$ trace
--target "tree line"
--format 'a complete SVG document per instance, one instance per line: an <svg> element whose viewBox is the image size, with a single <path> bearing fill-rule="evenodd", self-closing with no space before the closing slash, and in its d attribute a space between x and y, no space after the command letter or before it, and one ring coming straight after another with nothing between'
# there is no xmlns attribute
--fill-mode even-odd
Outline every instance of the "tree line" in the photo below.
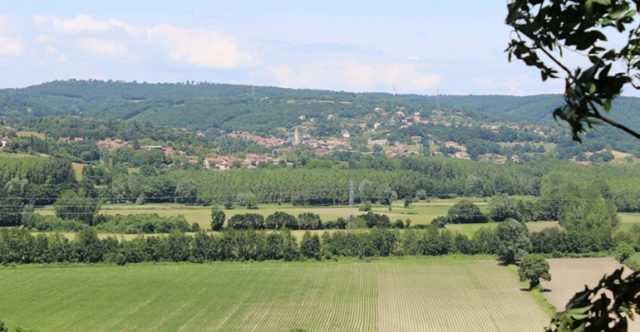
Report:
<svg viewBox="0 0 640 332"><path fill-rule="evenodd" d="M235 260L270 260L327 259L335 257L361 257L415 255L437 256L454 253L467 254L494 254L507 263L516 261L528 253L540 253L557 255L582 254L611 249L615 243L629 243L636 248L640 247L640 229L628 231L625 236L613 238L605 247L600 247L598 239L586 233L553 229L531 234L523 223L508 219L494 230L481 227L472 237L429 226L423 229L408 229L404 230L376 228L368 230L349 231L341 230L319 234L307 231L299 242L288 230L271 231L239 230L228 229L220 233L196 232L193 236L175 231L166 236L140 236L131 240L119 240L113 237L98 239L96 229L84 228L71 240L61 235L34 235L25 229L15 228L0 229L0 264L52 263L92 263L107 262L120 264L144 262L180 262L184 261L199 262Z"/></svg>

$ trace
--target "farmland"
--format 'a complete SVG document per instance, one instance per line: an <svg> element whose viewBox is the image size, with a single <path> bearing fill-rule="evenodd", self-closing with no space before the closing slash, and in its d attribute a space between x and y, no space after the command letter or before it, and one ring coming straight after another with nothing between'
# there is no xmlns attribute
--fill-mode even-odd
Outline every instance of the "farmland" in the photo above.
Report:
<svg viewBox="0 0 640 332"><path fill-rule="evenodd" d="M210 222L211 207L176 204L147 204L143 205L121 204L109 204L103 206L100 213L109 215L122 214L156 213L162 216L172 216L183 215L189 223L197 223L206 227ZM395 202L390 213L387 206L375 205L371 208L373 212L387 214L391 220L410 218L413 224L429 224L434 217L446 215L448 210L458 200L435 200L431 202L419 202L408 208L403 207L401 202ZM365 212L359 211L357 206L352 209L348 206L343 205L327 206L293 206L289 204L263 204L257 209L234 208L233 210L224 210L228 218L235 214L256 213L266 216L277 211L281 211L296 215L306 212L318 213L323 220L334 220L340 217L347 218L351 214L361 214ZM476 204L484 210L488 210L487 203L476 199ZM52 206L38 211L42 214L53 214Z"/></svg>
<svg viewBox="0 0 640 332"><path fill-rule="evenodd" d="M492 261L450 256L441 258L378 259L372 262L359 261L287 263L273 262L243 263L131 265L122 267L100 265L96 266L47 267L33 266L0 269L0 291L3 295L0 307L4 320L10 325L42 330L93 331L122 330L241 330L286 331L297 328L310 331L330 330L339 331L540 331L550 319L528 293L520 290L521 286L512 272Z"/></svg>
<svg viewBox="0 0 640 332"><path fill-rule="evenodd" d="M592 287L606 274L610 274L616 269L623 266L608 256L603 258L577 258L549 259L550 269L552 280L548 282L544 280L541 285L547 291L543 292L546 299L560 311L564 310L565 306L575 293L584 290L585 285ZM629 331L640 331L640 320L637 319L630 324ZM624 275L629 274L631 270L627 269Z"/></svg>

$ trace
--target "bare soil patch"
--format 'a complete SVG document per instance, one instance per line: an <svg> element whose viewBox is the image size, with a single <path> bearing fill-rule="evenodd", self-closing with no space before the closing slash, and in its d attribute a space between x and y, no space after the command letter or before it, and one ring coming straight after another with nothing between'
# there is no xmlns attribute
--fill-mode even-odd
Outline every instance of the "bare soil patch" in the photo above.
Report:
<svg viewBox="0 0 640 332"><path fill-rule="evenodd" d="M547 290L543 293L546 299L559 311L563 311L568 301L578 292L584 290L585 286L593 287L605 275L611 274L615 270L624 266L609 256L604 258L578 258L556 259L549 259L550 271L552 278L550 282L543 281L541 284ZM630 323L629 331L640 331L640 317L636 317L636 320ZM631 274L631 270L625 267L625 275Z"/></svg>

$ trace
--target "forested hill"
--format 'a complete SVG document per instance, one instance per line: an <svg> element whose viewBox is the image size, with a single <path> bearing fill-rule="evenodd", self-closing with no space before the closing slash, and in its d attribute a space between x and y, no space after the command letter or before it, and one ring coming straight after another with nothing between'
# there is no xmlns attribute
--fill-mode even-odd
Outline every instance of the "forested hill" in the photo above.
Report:
<svg viewBox="0 0 640 332"><path fill-rule="evenodd" d="M300 115L322 119L331 116L348 120L366 120L376 107L391 110L403 109L407 112L420 112L425 116L437 108L447 113L461 113L470 119L485 122L544 123L553 121L551 111L562 102L560 95L514 96L438 96L396 95L381 93L356 93L314 90L306 90L222 84L158 84L71 80L46 83L21 89L0 89L0 115L7 117L62 115L77 115L108 119L129 119L176 127L186 127L195 129L216 128L228 130L268 131L278 127L290 127L296 124ZM626 123L633 128L640 128L640 117L633 111L640 108L640 98L622 97L615 104L613 117Z"/></svg>

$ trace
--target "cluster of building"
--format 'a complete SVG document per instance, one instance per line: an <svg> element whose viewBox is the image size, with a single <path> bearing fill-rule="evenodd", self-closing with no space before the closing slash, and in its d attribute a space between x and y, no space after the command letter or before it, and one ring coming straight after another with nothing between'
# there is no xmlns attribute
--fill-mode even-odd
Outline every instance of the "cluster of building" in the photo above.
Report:
<svg viewBox="0 0 640 332"><path fill-rule="evenodd" d="M125 140L117 138L114 139L108 138L96 142L97 148L104 150L112 150L121 148L126 147L132 147L131 143ZM171 155L178 154L183 156L187 153L181 150L177 150L172 147L168 146L158 145L140 145L139 149L148 151L153 150L160 150L166 155ZM68 140L64 142L69 142Z"/></svg>
<svg viewBox="0 0 640 332"><path fill-rule="evenodd" d="M107 138L107 139L100 140L95 144L97 145L99 149L108 150L118 149L119 148L132 146L128 142L121 139L116 138L116 139Z"/></svg>
<svg viewBox="0 0 640 332"><path fill-rule="evenodd" d="M203 165L205 168L217 170L227 170L237 165L244 168L255 168L262 164L277 164L284 163L292 167L292 164L287 162L280 158L250 153L248 154L242 159L232 156L227 155L211 156L204 158Z"/></svg>
<svg viewBox="0 0 640 332"><path fill-rule="evenodd" d="M280 138L272 137L264 137L257 135L252 134L244 131L240 132L233 132L228 135L233 138L241 138L248 141L253 142L260 146L269 148L278 147L288 143L288 140Z"/></svg>
<svg viewBox="0 0 640 332"><path fill-rule="evenodd" d="M61 137L57 140L64 143L75 142L84 142L86 138L82 137Z"/></svg>

